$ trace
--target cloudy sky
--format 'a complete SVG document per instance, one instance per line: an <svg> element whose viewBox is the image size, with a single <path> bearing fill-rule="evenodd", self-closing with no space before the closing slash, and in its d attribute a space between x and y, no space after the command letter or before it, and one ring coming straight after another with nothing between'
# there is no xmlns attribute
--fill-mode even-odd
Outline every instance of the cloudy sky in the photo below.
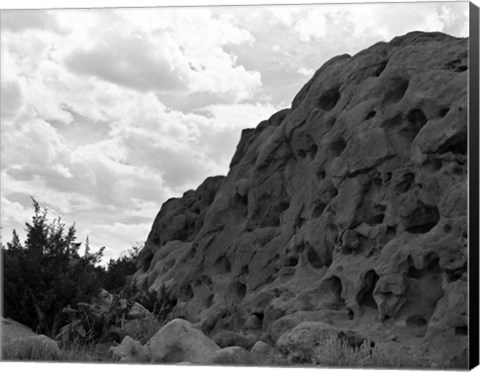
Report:
<svg viewBox="0 0 480 372"><path fill-rule="evenodd" d="M207 176L225 174L243 128L253 127L280 109L288 107L297 91L325 61L338 54L353 54L379 41L385 41L413 30L440 31L457 36L468 36L468 2L432 3L390 4L189 8L168 8L8 11L1 11L1 220L3 241L9 241L14 227L24 238L24 223L32 217L31 195L48 208L52 217L61 216L66 223L76 223L78 239L84 241L87 235L94 250L106 245L105 258L116 257L134 244L144 242L157 212L164 201L200 184Z"/></svg>

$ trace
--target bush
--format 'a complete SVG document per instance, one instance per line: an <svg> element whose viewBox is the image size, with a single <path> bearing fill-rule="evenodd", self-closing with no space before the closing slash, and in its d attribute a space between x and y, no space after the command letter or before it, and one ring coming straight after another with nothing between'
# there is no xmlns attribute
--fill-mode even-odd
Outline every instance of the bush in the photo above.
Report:
<svg viewBox="0 0 480 372"><path fill-rule="evenodd" d="M11 241L5 248L2 244L2 253L4 265L4 315L15 320L39 332L53 337L65 321L61 311L67 305L75 306L79 302L84 302L88 301L99 293L101 284L98 280L98 274L100 270L97 265L103 255L103 249L94 254L90 254L87 238L85 254L81 257L78 252L81 244L76 242L76 231L74 225L67 227L59 217L49 222L47 208L41 209L37 200L33 199L34 213L31 223L26 223L27 238L22 246L15 230Z"/></svg>
<svg viewBox="0 0 480 372"><path fill-rule="evenodd" d="M103 278L103 288L112 293L120 293L124 287L128 285L127 278L133 275L136 271L136 263L140 249L141 248L136 246L115 260L111 258L108 264L107 269Z"/></svg>
<svg viewBox="0 0 480 372"><path fill-rule="evenodd" d="M163 324L172 319L171 316L177 304L177 297L163 284L158 291L148 289L146 284L140 291L133 283L126 287L125 287L121 293L121 297L127 298L131 301L135 301L139 303L152 313L159 322Z"/></svg>

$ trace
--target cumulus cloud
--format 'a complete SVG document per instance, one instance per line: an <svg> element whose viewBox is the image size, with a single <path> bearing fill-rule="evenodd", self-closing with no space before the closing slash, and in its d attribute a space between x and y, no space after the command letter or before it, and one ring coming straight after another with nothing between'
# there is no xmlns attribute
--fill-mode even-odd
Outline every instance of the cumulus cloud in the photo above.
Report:
<svg viewBox="0 0 480 372"><path fill-rule="evenodd" d="M66 65L74 71L79 73L92 75L110 82L142 91L153 90L167 92L185 89L186 85L179 72L168 61L165 55L155 52L144 38L137 36L124 37L108 33L99 44L88 50L77 50L66 58Z"/></svg>
<svg viewBox="0 0 480 372"><path fill-rule="evenodd" d="M1 17L1 21L2 29L6 31L16 32L16 33L28 30L53 31L52 32L64 33L64 31L60 25L56 17L48 11L42 10L2 10L0 17Z"/></svg>
<svg viewBox="0 0 480 372"><path fill-rule="evenodd" d="M1 117L11 117L21 108L23 101L20 84L13 80L9 81L2 81L0 91L0 101Z"/></svg>
<svg viewBox="0 0 480 372"><path fill-rule="evenodd" d="M226 173L243 128L254 127L281 108L288 107L295 94L321 64L337 54L354 53L374 43L415 29L434 30L465 36L468 31L467 19L468 7L465 3L417 3L413 4L392 4L252 7L220 8L175 8L107 10L69 10L2 12L1 55L1 108L2 126L1 159L2 196L1 201L3 233L7 241L14 227L21 233L32 212L30 194L48 208L53 216L60 215L68 224L75 221L80 241L88 235L94 247L107 246L107 257L114 257L134 244L145 240L154 218L162 202L198 185L208 176Z"/></svg>

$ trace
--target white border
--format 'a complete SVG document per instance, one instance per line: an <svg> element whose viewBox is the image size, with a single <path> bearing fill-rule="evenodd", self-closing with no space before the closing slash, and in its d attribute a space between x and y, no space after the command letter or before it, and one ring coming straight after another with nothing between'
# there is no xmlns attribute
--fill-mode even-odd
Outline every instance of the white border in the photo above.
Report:
<svg viewBox="0 0 480 372"><path fill-rule="evenodd" d="M138 0L134 1L130 0L35 0L16 0L7 4L3 3L0 5L0 9L28 9L63 8L93 8L116 7L144 7L167 6L207 6L230 5L261 5L310 4L329 4L364 3L377 3L381 2L385 3L406 2L422 2L422 1L408 0L401 1L387 0L382 1L374 0L366 0L362 1L356 0L329 0L325 1L305 0L262 0L258 1L252 0L178 0L174 1L170 0ZM463 0L438 0L436 1L424 1L425 2L468 2ZM480 0L471 1L478 5Z"/></svg>
<svg viewBox="0 0 480 372"><path fill-rule="evenodd" d="M230 5L248 5L325 4L367 3L430 2L468 2L463 0L447 0L425 1L406 0L402 1L386 0L382 1L374 0L352 0L348 1L344 0L315 1L311 0L300 1L296 0L262 0L258 1L250 0L160 0L41 0L16 0L8 3L0 3L0 10L17 9L40 9L63 8L94 8L117 7L145 7L168 6L207 6ZM239 367L195 366L140 365L100 364L91 364L41 363L0 362L1 371L29 371L34 369L39 372L49 372L53 371L84 372L88 368L90 372L110 371L121 372L143 371L168 372L213 372L212 368L218 371L241 372L251 372L255 371L280 372L319 371L324 370L334 372L374 371L379 372L395 370L342 369L284 368L265 368L251 367L247 368ZM480 7L480 0L472 0L471 2ZM480 366L472 371L480 372Z"/></svg>

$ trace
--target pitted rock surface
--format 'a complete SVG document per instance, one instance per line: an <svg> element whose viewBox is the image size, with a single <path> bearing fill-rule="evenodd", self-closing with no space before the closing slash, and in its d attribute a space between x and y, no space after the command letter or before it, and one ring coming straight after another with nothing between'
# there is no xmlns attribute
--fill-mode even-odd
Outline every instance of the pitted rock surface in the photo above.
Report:
<svg viewBox="0 0 480 372"><path fill-rule="evenodd" d="M254 128L244 130L226 177L209 178L195 191L188 191L183 197L167 201L159 212L145 246L135 278L139 287L146 283L154 290L165 284L179 297L178 312L210 335L225 331L244 331L272 344L286 332L305 321L322 322L336 327L345 324L370 338L383 339L382 328L364 324L384 324L397 328L406 342L441 342L447 337L461 353L467 346L466 297L459 294L466 290L467 241L467 118L468 40L455 38L443 34L414 32L385 43L378 43L354 56L341 55L325 63L295 97L291 108L280 111ZM455 355L443 351L445 367Z"/></svg>

